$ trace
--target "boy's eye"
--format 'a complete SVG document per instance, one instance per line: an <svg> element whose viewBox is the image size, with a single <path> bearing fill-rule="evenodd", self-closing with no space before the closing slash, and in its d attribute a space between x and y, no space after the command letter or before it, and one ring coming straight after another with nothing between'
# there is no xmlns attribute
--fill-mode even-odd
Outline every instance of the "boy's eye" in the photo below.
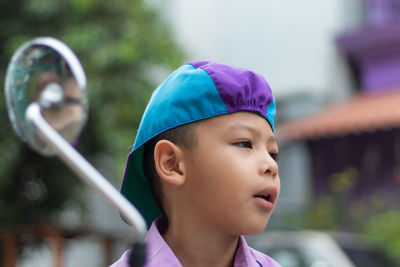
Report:
<svg viewBox="0 0 400 267"><path fill-rule="evenodd" d="M278 160L278 153L274 152L271 152L269 153L272 159L276 161Z"/></svg>
<svg viewBox="0 0 400 267"><path fill-rule="evenodd" d="M240 147L247 148L252 148L252 143L249 141L242 141L235 143L235 145Z"/></svg>

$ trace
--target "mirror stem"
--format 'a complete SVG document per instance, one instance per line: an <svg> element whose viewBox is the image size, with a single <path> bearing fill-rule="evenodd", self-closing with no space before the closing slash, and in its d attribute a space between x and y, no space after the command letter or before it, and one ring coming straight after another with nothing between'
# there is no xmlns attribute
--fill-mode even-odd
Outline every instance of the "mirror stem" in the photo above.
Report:
<svg viewBox="0 0 400 267"><path fill-rule="evenodd" d="M51 127L43 117L41 113L40 106L37 102L33 102L27 107L25 115L27 119L32 123L43 141L50 146L63 161L67 165L82 179L105 197L113 206L119 210L121 214L127 222L130 225L136 230L140 240L144 240L144 238L147 228L144 218L132 204L116 190L114 186L112 185L80 154L54 129Z"/></svg>

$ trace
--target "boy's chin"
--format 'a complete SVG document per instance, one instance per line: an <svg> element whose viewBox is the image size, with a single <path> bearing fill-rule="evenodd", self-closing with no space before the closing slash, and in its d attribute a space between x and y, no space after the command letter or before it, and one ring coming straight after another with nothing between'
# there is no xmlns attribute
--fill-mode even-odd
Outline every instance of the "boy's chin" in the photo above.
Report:
<svg viewBox="0 0 400 267"><path fill-rule="evenodd" d="M266 228L266 225L265 227L254 229L250 231L249 231L243 235L251 236L252 235L257 235L263 232Z"/></svg>
<svg viewBox="0 0 400 267"><path fill-rule="evenodd" d="M253 223L247 227L242 235L257 235L263 232L266 228L269 220L261 222L261 221Z"/></svg>

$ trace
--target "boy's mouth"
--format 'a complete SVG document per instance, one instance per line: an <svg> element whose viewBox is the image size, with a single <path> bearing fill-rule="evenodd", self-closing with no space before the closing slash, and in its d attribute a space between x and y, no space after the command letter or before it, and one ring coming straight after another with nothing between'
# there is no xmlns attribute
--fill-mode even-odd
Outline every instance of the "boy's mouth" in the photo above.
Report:
<svg viewBox="0 0 400 267"><path fill-rule="evenodd" d="M267 194L268 195L255 195L254 197L262 198L267 201L273 203L274 203L273 197L271 195Z"/></svg>
<svg viewBox="0 0 400 267"><path fill-rule="evenodd" d="M277 195L278 193L276 188L274 187L268 187L259 192L252 197L257 198L261 198L273 204L276 202Z"/></svg>

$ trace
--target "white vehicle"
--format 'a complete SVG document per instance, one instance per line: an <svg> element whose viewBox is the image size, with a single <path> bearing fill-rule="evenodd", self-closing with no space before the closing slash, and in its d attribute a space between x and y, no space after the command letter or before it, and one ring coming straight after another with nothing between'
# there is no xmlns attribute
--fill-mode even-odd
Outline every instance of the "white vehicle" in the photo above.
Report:
<svg viewBox="0 0 400 267"><path fill-rule="evenodd" d="M400 265L396 264L383 253L369 244L370 242L363 237L349 233L329 233L314 231L295 231L291 232L275 232L267 233L254 237L248 237L248 241L251 246L260 251L267 254L273 258L284 267L379 267L392 267Z"/></svg>

